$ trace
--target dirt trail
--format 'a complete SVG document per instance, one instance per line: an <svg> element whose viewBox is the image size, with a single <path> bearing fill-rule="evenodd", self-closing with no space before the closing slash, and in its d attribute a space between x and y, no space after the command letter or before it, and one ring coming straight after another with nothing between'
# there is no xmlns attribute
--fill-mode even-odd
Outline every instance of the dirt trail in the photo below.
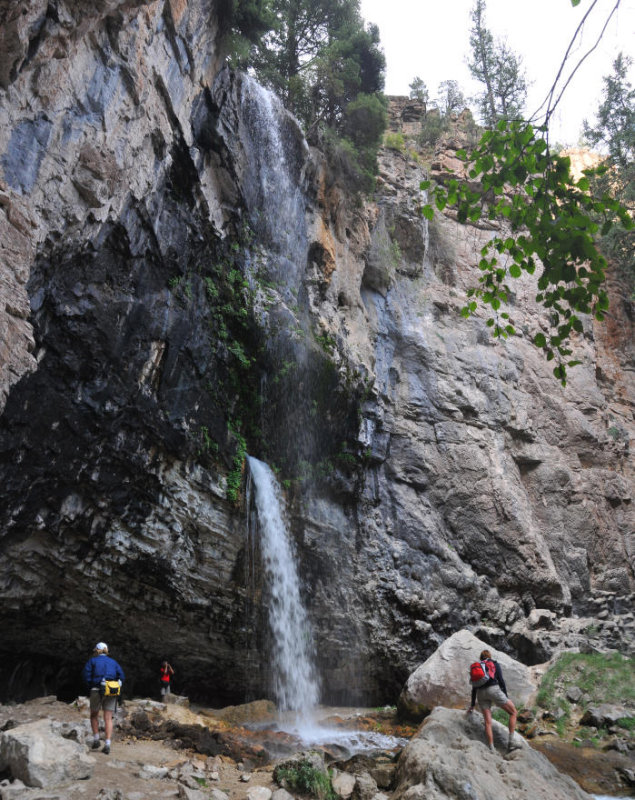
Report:
<svg viewBox="0 0 635 800"><path fill-rule="evenodd" d="M191 789L202 788L209 792L213 789L220 789L232 800L243 800L252 786L264 786L274 789L271 766L249 770L251 765L247 762L243 765L223 756L207 757L199 755L191 750L175 749L170 741L142 739L121 733L119 726L125 717L140 707L136 702L128 702L117 714L111 751L108 756L99 750L89 752L96 762L91 779L70 783L50 791L34 789L19 795L21 800L55 800L120 800L150 800L154 798L176 798L181 796L176 775L179 771L192 772L194 777L189 780ZM44 718L77 726L84 738L88 752L91 739L87 710L49 698L40 698L25 704L0 706L0 729ZM186 709L168 706L163 714L166 718L200 724L202 718ZM166 768L170 771L168 776L160 778L153 768Z"/></svg>

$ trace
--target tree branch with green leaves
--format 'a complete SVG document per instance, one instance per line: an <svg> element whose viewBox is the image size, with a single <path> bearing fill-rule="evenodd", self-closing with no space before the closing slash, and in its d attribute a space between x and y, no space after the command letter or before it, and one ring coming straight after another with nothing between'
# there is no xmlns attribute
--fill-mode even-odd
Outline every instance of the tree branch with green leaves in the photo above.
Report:
<svg viewBox="0 0 635 800"><path fill-rule="evenodd" d="M424 181L420 187L429 192L429 203L423 207L423 215L430 220L435 210L454 208L459 222L476 224L481 220L502 221L501 233L493 235L480 252L478 285L468 290L468 301L460 313L468 319L481 303L492 311L487 323L496 338L505 338L515 334L513 322L503 307L512 295L509 280L526 274L537 276L536 301L549 312L550 333L537 333L533 341L544 353L548 361L556 361L553 374L566 386L567 368L581 362L572 358L571 335L583 331L582 315L591 315L603 321L609 306L605 285L607 262L596 241L617 226L630 231L633 227L632 214L608 189L597 191L603 184L595 179L608 171L607 164L588 170L577 180L572 176L570 158L550 152L548 144L548 121L538 128L524 120L504 118L484 134L472 152L457 151L457 155L464 163L462 174L453 175L442 185ZM484 11L484 0L478 0L477 7ZM556 105L549 101L549 117Z"/></svg>

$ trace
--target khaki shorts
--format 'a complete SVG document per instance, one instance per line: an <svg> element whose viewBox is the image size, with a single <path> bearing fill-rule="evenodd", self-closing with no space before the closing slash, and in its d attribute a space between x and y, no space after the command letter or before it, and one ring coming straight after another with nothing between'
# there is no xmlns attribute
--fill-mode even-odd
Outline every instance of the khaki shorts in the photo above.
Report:
<svg viewBox="0 0 635 800"><path fill-rule="evenodd" d="M91 688L90 693L90 709L91 713L97 712L101 709L105 711L110 711L115 712L118 697L111 697L113 696L105 697L101 696L99 688Z"/></svg>
<svg viewBox="0 0 635 800"><path fill-rule="evenodd" d="M508 698L497 684L491 686L482 688L477 690L477 703L481 709L491 709L493 704L500 707L504 706L508 702Z"/></svg>

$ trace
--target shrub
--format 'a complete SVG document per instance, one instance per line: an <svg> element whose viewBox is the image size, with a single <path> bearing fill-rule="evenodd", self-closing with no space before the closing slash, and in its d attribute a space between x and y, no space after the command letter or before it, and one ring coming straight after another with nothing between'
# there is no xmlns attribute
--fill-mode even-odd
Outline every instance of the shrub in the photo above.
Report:
<svg viewBox="0 0 635 800"><path fill-rule="evenodd" d="M402 153L405 149L405 140L403 134L399 132L395 133L389 133L391 132L385 134L384 141L384 145L386 148L395 150Z"/></svg>
<svg viewBox="0 0 635 800"><path fill-rule="evenodd" d="M294 764L281 765L275 772L275 780L279 783L285 782L290 789L301 794L317 798L317 800L336 800L337 796L333 789L329 775L319 769L306 760L302 760Z"/></svg>
<svg viewBox="0 0 635 800"><path fill-rule="evenodd" d="M444 132L445 133L449 128L448 120L437 112L428 114L422 124L421 130L418 137L419 146L434 146Z"/></svg>
<svg viewBox="0 0 635 800"><path fill-rule="evenodd" d="M345 136L353 142L360 149L368 148L377 150L381 142L387 123L387 118L385 101L378 96L360 93L355 100L348 104L345 110L345 116L343 129Z"/></svg>
<svg viewBox="0 0 635 800"><path fill-rule="evenodd" d="M369 193L373 191L375 184L375 176L377 171L376 156L376 150L368 148L360 150L351 140L339 137L332 130L325 131L324 142L324 147L334 180L341 185L345 185L353 192Z"/></svg>

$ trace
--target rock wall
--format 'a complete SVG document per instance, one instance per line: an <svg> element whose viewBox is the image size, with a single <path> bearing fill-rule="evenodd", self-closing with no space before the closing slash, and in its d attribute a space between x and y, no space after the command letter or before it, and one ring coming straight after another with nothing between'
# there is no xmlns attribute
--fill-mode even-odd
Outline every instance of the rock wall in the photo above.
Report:
<svg viewBox="0 0 635 800"><path fill-rule="evenodd" d="M464 321L459 312L486 229L464 228L442 215L428 227L419 212L425 165L407 150L382 152L377 195L365 201L351 198L273 98L250 80L221 69L218 7L212 0L31 3L1 3L0 118L0 357L2 506L0 510L0 667L8 695L77 691L76 676L95 640L105 639L130 676L129 691L152 691L157 660L167 655L178 670L178 690L222 703L267 692L267 639L260 579L245 539L245 510L235 489L244 449L278 466L284 477L326 699L344 701L394 701L407 674L455 630L468 626L485 640L534 663L562 644L599 643L625 647L632 629L633 553L629 443L632 432L632 315L615 285L614 317L604 329L589 323L578 344L583 362L563 391L529 341L547 323L532 301L530 285L519 284L513 310L518 336L495 346L482 319ZM393 124L414 138L423 110L402 101L393 104ZM441 177L458 143L449 140L431 169Z"/></svg>

